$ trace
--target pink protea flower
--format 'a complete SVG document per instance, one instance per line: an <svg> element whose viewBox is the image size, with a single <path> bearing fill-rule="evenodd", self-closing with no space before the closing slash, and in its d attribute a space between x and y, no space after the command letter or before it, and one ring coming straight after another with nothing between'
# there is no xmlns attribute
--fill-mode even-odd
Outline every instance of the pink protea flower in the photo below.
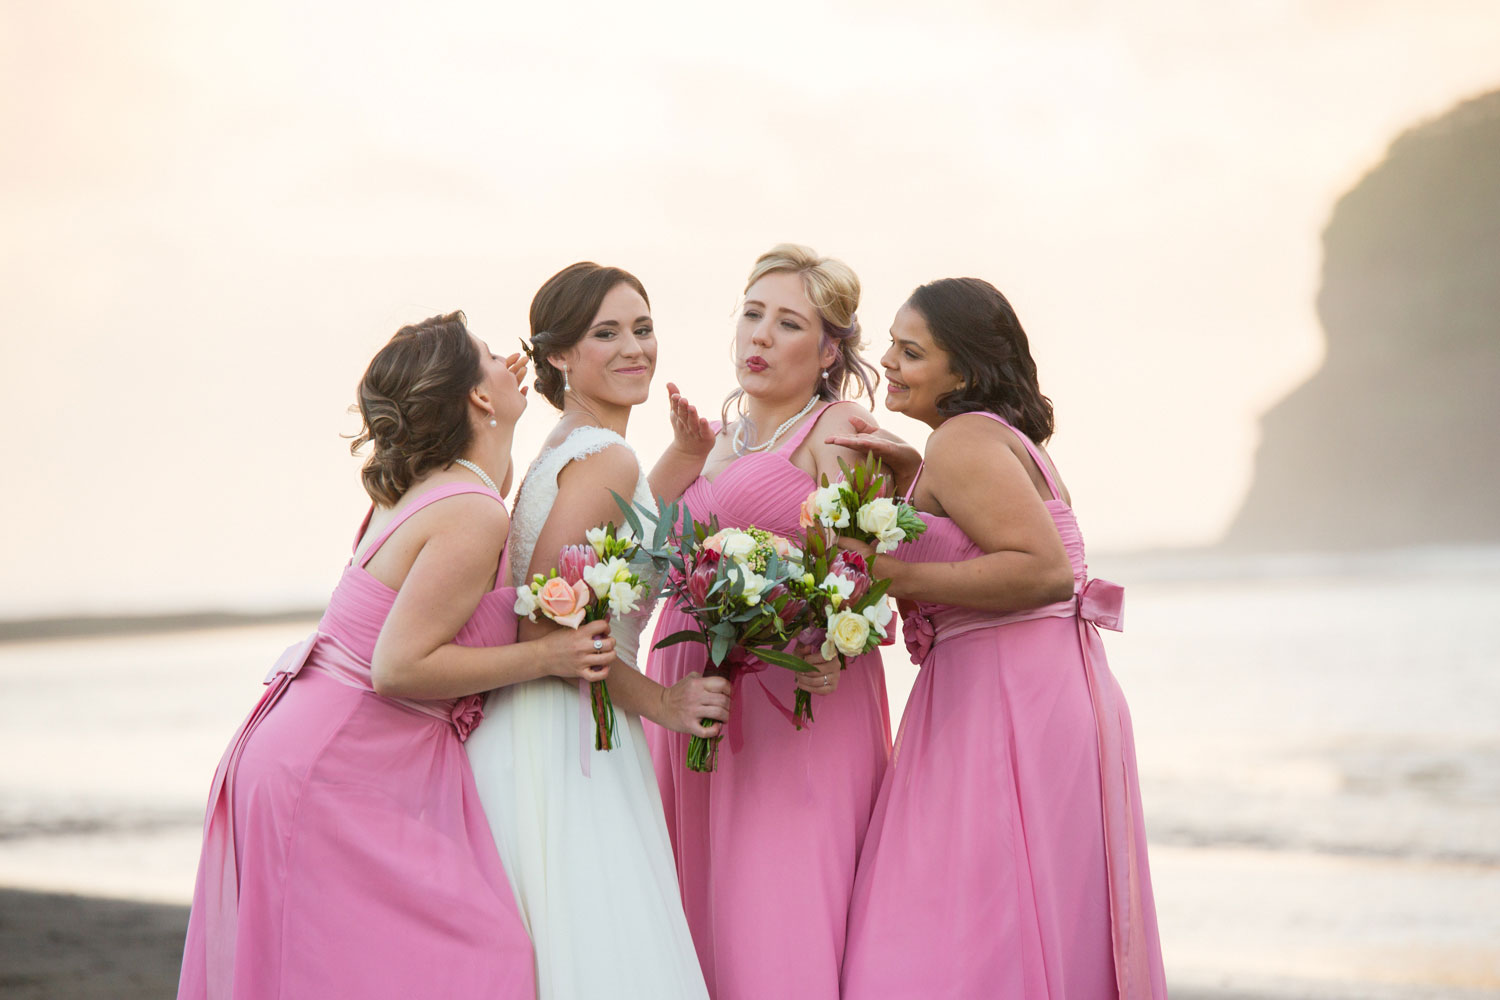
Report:
<svg viewBox="0 0 1500 1000"><path fill-rule="evenodd" d="M706 605L708 598L708 594L717 576L717 559L704 559L697 562L693 567L687 581L688 591L695 607L702 607Z"/></svg>
<svg viewBox="0 0 1500 1000"><path fill-rule="evenodd" d="M806 600L799 598L790 598L777 613L783 625L793 622L807 606ZM783 584L778 584L765 594L764 600L766 604L774 606L777 601L789 594L788 588Z"/></svg>
<svg viewBox="0 0 1500 1000"><path fill-rule="evenodd" d="M870 590L871 582L865 560L859 553L843 550L829 564L829 575L837 575L854 583L854 590L847 603L851 605L855 604Z"/></svg>
<svg viewBox="0 0 1500 1000"><path fill-rule="evenodd" d="M570 585L581 581L585 570L601 561L591 544L574 544L564 546L559 553L558 568L559 575Z"/></svg>

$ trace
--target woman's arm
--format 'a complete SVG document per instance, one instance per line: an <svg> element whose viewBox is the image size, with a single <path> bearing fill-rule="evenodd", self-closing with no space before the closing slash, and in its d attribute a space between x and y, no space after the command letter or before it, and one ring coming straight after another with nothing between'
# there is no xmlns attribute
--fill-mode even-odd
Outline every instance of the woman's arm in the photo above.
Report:
<svg viewBox="0 0 1500 1000"><path fill-rule="evenodd" d="M558 475L558 496L539 537L527 574L544 573L555 565L562 546L582 542L586 531L603 523L617 524L624 518L610 491L627 498L633 496L640 469L634 455L627 448L616 445L583 459L569 462ZM622 664L609 675L610 696L615 705L672 730L703 736L717 735L720 726L700 726L700 718L727 720L730 684L722 678L704 678L694 673L667 689L640 672ZM540 636L563 628L549 621L520 621L521 637Z"/></svg>
<svg viewBox="0 0 1500 1000"><path fill-rule="evenodd" d="M372 683L378 694L395 697L439 699L460 697L547 675L596 679L605 675L613 656L613 644L603 623L538 642L515 643L496 647L456 646L452 639L469 620L495 574L508 529L505 509L485 496L457 496L432 505L415 514L403 527L417 550L403 579L396 581L399 591L377 640L372 660ZM593 638L604 637L603 651L592 650Z"/></svg>
<svg viewBox="0 0 1500 1000"><path fill-rule="evenodd" d="M873 421L854 414L847 420L852 433L827 434L824 439L825 443L851 450L861 456L872 452L891 476L894 496L901 497L906 495L921 466L922 456L920 452L894 433L878 427Z"/></svg>
<svg viewBox="0 0 1500 1000"><path fill-rule="evenodd" d="M674 435L673 440L648 475L648 485L653 495L666 503L673 503L701 473L705 459L713 448L715 436L708 420L700 416L696 408L685 399L675 384L668 382L667 386L670 402L670 419Z"/></svg>
<svg viewBox="0 0 1500 1000"><path fill-rule="evenodd" d="M1074 582L1068 555L1050 515L1026 469L1004 439L1010 432L987 418L953 417L929 438L923 482L947 514L987 555L972 559L945 563L907 563L886 554L873 557L872 575L892 578L891 597L998 611L1018 611L1042 606L1072 597Z"/></svg>

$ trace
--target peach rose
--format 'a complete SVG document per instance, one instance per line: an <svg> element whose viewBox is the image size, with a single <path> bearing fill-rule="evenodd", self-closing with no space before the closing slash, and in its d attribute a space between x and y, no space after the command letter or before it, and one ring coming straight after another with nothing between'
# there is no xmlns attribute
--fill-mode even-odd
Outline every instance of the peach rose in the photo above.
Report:
<svg viewBox="0 0 1500 1000"><path fill-rule="evenodd" d="M571 584L559 577L552 577L545 582L537 596L537 604L547 617L568 628L577 628L582 622L591 596L589 586L581 580Z"/></svg>
<svg viewBox="0 0 1500 1000"><path fill-rule="evenodd" d="M817 505L818 492L815 488L804 500L799 509L799 527L804 530L812 528L817 523L818 503Z"/></svg>

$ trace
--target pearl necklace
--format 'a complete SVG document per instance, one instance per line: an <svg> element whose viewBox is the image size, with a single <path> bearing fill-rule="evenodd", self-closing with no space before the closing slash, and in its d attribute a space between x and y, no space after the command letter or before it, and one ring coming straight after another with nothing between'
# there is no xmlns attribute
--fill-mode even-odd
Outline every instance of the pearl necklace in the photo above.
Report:
<svg viewBox="0 0 1500 1000"><path fill-rule="evenodd" d="M797 421L808 413L818 403L820 396L815 393L803 408L779 426L775 432L768 440L761 444L753 446L744 445L741 438L744 426L743 417L737 425L732 441L733 449L737 455L760 452L770 449L785 432Z"/></svg>
<svg viewBox="0 0 1500 1000"><path fill-rule="evenodd" d="M489 475L476 464L460 457L454 460L454 464L460 465L474 472L489 489L497 494L501 493Z"/></svg>

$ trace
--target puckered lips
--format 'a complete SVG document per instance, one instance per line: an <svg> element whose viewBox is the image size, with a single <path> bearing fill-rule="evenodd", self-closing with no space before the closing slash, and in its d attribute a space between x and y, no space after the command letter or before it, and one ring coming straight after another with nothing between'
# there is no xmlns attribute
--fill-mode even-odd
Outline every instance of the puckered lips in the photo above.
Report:
<svg viewBox="0 0 1500 1000"><path fill-rule="evenodd" d="M764 372L769 366L765 359L758 355L754 355L745 359L744 364L747 370L756 373Z"/></svg>

